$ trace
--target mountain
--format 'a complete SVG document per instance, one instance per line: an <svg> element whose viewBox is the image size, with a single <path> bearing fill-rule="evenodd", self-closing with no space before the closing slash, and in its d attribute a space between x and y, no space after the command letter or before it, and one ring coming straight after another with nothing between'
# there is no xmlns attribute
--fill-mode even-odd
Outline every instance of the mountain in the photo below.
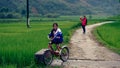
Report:
<svg viewBox="0 0 120 68"><path fill-rule="evenodd" d="M99 14L114 15L119 14L120 10L120 5L119 0L29 0L30 15L33 16L39 16L54 15L79 15L94 14ZM26 14L26 0L0 0L0 18L3 15L7 17L7 16L10 17L19 16L19 17L27 15Z"/></svg>

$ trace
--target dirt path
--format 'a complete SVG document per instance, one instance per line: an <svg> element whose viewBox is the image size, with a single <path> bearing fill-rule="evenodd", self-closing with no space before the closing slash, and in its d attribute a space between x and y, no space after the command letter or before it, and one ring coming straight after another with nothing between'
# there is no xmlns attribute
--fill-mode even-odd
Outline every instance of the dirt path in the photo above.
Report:
<svg viewBox="0 0 120 68"><path fill-rule="evenodd" d="M118 54L114 53L103 46L101 45L93 39L93 37L92 33L91 33L94 28L103 24L110 23L112 22L103 22L101 23L90 25L86 27L87 31L87 33L85 34L82 33L82 29L80 29L76 30L71 39L69 47L70 51L70 60L69 58L68 62L63 63L61 64L65 67L63 68L120 68L120 56ZM60 65L61 61L58 60L57 63L59 62Z"/></svg>

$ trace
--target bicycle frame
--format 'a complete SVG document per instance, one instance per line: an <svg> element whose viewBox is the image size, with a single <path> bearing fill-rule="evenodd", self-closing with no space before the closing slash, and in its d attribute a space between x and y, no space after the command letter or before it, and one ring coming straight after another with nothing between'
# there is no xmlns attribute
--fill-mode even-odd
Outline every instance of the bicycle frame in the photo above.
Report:
<svg viewBox="0 0 120 68"><path fill-rule="evenodd" d="M57 49L59 50L59 52L57 52L53 49L52 45L49 45L48 47L53 55L58 56L59 56L59 53L61 48L59 45L61 44L55 44ZM58 48L59 48L60 49L58 49Z"/></svg>

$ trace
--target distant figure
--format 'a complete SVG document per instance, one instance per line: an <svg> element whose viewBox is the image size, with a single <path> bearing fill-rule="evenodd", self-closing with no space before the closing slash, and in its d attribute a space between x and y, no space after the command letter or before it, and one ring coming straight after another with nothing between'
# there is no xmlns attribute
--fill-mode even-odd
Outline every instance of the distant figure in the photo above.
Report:
<svg viewBox="0 0 120 68"><path fill-rule="evenodd" d="M87 19L85 15L84 18L80 18L83 31L83 34L87 33L86 32L86 28L85 27L87 24Z"/></svg>

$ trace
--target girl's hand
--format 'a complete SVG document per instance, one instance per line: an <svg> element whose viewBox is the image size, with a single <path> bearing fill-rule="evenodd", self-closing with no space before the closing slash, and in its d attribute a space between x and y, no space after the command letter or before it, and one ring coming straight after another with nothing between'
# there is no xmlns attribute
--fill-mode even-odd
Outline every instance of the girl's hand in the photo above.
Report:
<svg viewBox="0 0 120 68"><path fill-rule="evenodd" d="M52 39L54 38L49 38L50 41L54 40Z"/></svg>

